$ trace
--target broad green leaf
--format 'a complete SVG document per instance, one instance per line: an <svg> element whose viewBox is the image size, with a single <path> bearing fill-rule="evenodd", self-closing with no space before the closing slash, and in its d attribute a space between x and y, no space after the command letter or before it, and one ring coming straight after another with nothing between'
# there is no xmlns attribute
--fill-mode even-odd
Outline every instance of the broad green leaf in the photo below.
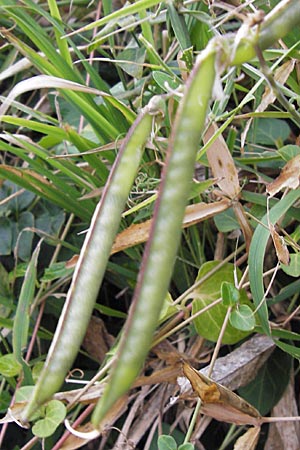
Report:
<svg viewBox="0 0 300 450"><path fill-rule="evenodd" d="M233 285L235 284L225 281L221 284L221 294L223 301L223 305L227 307L236 305L239 301L240 297L240 293L238 289Z"/></svg>
<svg viewBox="0 0 300 450"><path fill-rule="evenodd" d="M278 144L283 143L288 137L290 133L290 128L287 122L280 119L261 118L255 120L253 125L248 134L248 141L252 144L257 144L271 146L278 146Z"/></svg>
<svg viewBox="0 0 300 450"><path fill-rule="evenodd" d="M22 191L20 187L14 183L6 180L3 184L0 190L0 200L4 200L11 195L18 193L18 195L16 195L10 200L5 202L1 207L1 213L5 211L7 213L11 213L18 214L26 209L34 201L35 195L28 191Z"/></svg>
<svg viewBox="0 0 300 450"><path fill-rule="evenodd" d="M12 241L13 237L12 226L10 219L6 217L0 217L0 255L10 255L12 251Z"/></svg>
<svg viewBox="0 0 300 450"><path fill-rule="evenodd" d="M234 264L227 263L223 266L200 285L195 291L196 298L193 301L192 309L193 315L210 304L214 301L221 297L221 286L224 281L234 284ZM228 308L222 303L218 304L206 312L194 319L195 328L198 334L211 341L216 342L218 338ZM250 333L238 330L228 323L224 335L222 342L226 344L233 344L241 340ZM217 266L220 262L216 261L211 261L203 264L200 269L197 277L197 281ZM240 304L249 304L245 290L240 290ZM242 273L237 269L238 279Z"/></svg>
<svg viewBox="0 0 300 450"><path fill-rule="evenodd" d="M47 405L45 409L45 418L37 421L33 426L32 429L33 434L41 438L45 438L51 436L59 425L64 419L66 415L66 409L65 405L61 402L57 400L51 400Z"/></svg>
<svg viewBox="0 0 300 450"><path fill-rule="evenodd" d="M239 389L238 393L256 408L257 408L262 415L266 415L277 403L285 390L290 378L290 373L292 360L291 356L276 348L269 358L263 366L258 372L256 378L246 386Z"/></svg>
<svg viewBox="0 0 300 450"><path fill-rule="evenodd" d="M34 387L33 385L29 386L21 386L16 392L16 402L20 403L23 402L27 402L32 394Z"/></svg>
<svg viewBox="0 0 300 450"><path fill-rule="evenodd" d="M161 450L177 450L177 445L175 440L172 436L162 435L163 436L159 436L157 444L158 444L158 449Z"/></svg>
<svg viewBox="0 0 300 450"><path fill-rule="evenodd" d="M143 71L143 64L145 60L146 50L140 47L135 47L133 48L127 48L123 51L119 53L117 57L118 65L127 73L131 76L138 79L142 77Z"/></svg>
<svg viewBox="0 0 300 450"><path fill-rule="evenodd" d="M0 413L4 415L7 411L11 403L12 398L11 397L10 393L7 391L3 391L1 392L0 401Z"/></svg>
<svg viewBox="0 0 300 450"><path fill-rule="evenodd" d="M0 374L4 377L13 377L19 375L22 369L22 365L18 362L14 354L7 354L0 357Z"/></svg>
<svg viewBox="0 0 300 450"><path fill-rule="evenodd" d="M240 228L240 226L237 220L232 208L218 214L214 217L214 221L217 228L220 232L226 233Z"/></svg>
<svg viewBox="0 0 300 450"><path fill-rule="evenodd" d="M44 366L44 362L40 361L33 366L32 371L32 377L34 382L36 383L41 373Z"/></svg>
<svg viewBox="0 0 300 450"><path fill-rule="evenodd" d="M235 309L231 312L229 319L230 322L233 327L239 330L244 331L250 331L254 329L256 324L255 319L253 312L249 306L247 305L237 305Z"/></svg>
<svg viewBox="0 0 300 450"><path fill-rule="evenodd" d="M286 145L277 150L277 154L278 154L287 162L294 157L300 154L300 147L296 145Z"/></svg>
<svg viewBox="0 0 300 450"><path fill-rule="evenodd" d="M290 254L290 264L288 265L281 264L281 269L287 274L293 277L299 277L300 275L300 253L293 253L295 254Z"/></svg>
<svg viewBox="0 0 300 450"><path fill-rule="evenodd" d="M3 319L9 316L9 315L11 311L14 307L13 302L13 294L10 287L9 279L9 275L2 264L0 262L0 318Z"/></svg>

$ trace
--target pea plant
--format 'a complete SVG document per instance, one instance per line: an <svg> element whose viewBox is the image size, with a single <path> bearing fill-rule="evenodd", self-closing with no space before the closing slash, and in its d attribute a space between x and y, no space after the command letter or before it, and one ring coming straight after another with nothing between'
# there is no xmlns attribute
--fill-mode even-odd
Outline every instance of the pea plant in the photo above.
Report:
<svg viewBox="0 0 300 450"><path fill-rule="evenodd" d="M259 11L255 1L237 6L188 2L178 3L142 0L119 7L104 0L102 18L98 9L90 23L85 16L85 8L98 8L85 2L66 3L49 0L46 6L32 1L0 0L4 65L0 78L5 85L0 108L2 161L0 167L4 208L0 218L0 232L6 237L12 223L18 223L17 199L31 212L10 238L10 247L3 250L2 287L3 326L0 370L3 396L2 443L8 433L7 422L32 430L25 444L16 448L34 448L41 439L45 448L78 448L97 438L101 448L129 448L129 442L148 448L192 448L200 434L196 424L200 401L193 416L189 410L189 426L175 436L167 423L156 423L157 407L167 416L177 377L181 378L183 360L210 361L209 374L216 380L220 346L230 358L241 344L252 356L251 368L234 367L248 374L239 384L225 382L259 410L258 416L268 414L282 396L290 378L293 358L299 358L299 335L291 322L298 317L298 253L299 150L297 132L300 125L298 75L300 7L299 0L281 0ZM267 399L254 395L259 383L264 386L275 364L274 392L266 391ZM235 425L214 448L226 448L239 437L241 430ZM77 370L87 383L85 388L66 390L66 380L74 383ZM149 183L149 192L133 191L133 186L140 173ZM150 398L145 416L133 422L146 397ZM177 402L178 422L183 411L184 392ZM28 252L21 251L26 232L31 235ZM118 437L108 431L116 424L123 429ZM259 332L262 344L250 347ZM152 396L150 387L157 385L158 397ZM164 380L170 382L166 391L162 390ZM101 68L109 66L108 73L101 75ZM47 316L58 320L47 325ZM240 420L235 418L233 424L248 424ZM222 413L216 416L229 423Z"/></svg>

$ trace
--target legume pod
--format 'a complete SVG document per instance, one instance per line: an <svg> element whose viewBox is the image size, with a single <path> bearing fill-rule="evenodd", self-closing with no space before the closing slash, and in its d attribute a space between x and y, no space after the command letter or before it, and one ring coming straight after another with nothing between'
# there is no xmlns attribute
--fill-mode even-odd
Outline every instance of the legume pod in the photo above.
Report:
<svg viewBox="0 0 300 450"><path fill-rule="evenodd" d="M155 112L152 107L147 106L140 114L130 129L126 139L119 152L107 181L101 200L96 208L77 263L70 288L67 297L44 367L27 407L24 412L23 421L28 420L36 408L50 398L60 387L77 354L84 336L105 271L114 239L119 227L120 219L139 165L142 152L152 128L153 116Z"/></svg>
<svg viewBox="0 0 300 450"><path fill-rule="evenodd" d="M151 345L153 334L157 325L161 308L166 297L181 234L181 228L194 169L196 155L207 112L209 102L211 98L215 77L216 43L212 42L198 59L187 83L184 94L177 113L168 149L167 159L163 172L159 195L155 207L153 222L148 243L147 243L129 316L120 342L115 365L112 370L109 382L92 416L92 421L97 428L101 421L112 406L131 386L142 366Z"/></svg>

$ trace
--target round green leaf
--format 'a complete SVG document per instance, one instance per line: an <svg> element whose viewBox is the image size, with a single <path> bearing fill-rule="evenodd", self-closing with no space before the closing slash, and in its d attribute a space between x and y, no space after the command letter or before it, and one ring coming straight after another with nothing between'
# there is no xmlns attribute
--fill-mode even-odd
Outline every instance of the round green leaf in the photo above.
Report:
<svg viewBox="0 0 300 450"><path fill-rule="evenodd" d="M234 271L235 269L233 264L227 263L220 268L217 272L212 275L199 286L195 292L195 299L192 305L192 312L194 314L203 309L219 298L221 297L221 287L224 280L234 285ZM222 302L205 312L193 320L196 331L199 335L216 343L228 309ZM233 344L238 342L249 334L249 331L242 331L235 328L228 322L222 341L225 344ZM205 275L219 265L219 261L211 261L203 264L200 269L198 275L197 280L199 280ZM240 304L250 304L245 291L241 288L240 293ZM237 269L237 276L240 280L241 272Z"/></svg>
<svg viewBox="0 0 300 450"><path fill-rule="evenodd" d="M65 405L61 402L57 400L53 400L48 403L45 409L45 418L37 421L32 428L33 434L41 438L45 438L51 436L59 425L64 419L66 415L66 409Z"/></svg>
<svg viewBox="0 0 300 450"><path fill-rule="evenodd" d="M183 444L178 447L178 450L193 450L195 449L194 445L190 443L185 443L187 444Z"/></svg>
<svg viewBox="0 0 300 450"><path fill-rule="evenodd" d="M223 301L224 306L228 307L236 305L239 302L240 298L240 293L238 289L233 285L235 284L225 281L224 281L221 286L221 294Z"/></svg>
<svg viewBox="0 0 300 450"><path fill-rule="evenodd" d="M172 436L162 435L158 437L158 449L161 450L177 450L177 445L175 440Z"/></svg>
<svg viewBox="0 0 300 450"><path fill-rule="evenodd" d="M237 329L240 330L245 331L249 331L253 330L256 324L255 319L253 312L249 306L247 305L239 305L231 312L229 320L232 326Z"/></svg>
<svg viewBox="0 0 300 450"><path fill-rule="evenodd" d="M19 375L22 369L22 365L17 361L14 355L15 354L6 354L8 355L1 356L0 359L0 374L7 378L8 377L13 377Z"/></svg>
<svg viewBox="0 0 300 450"><path fill-rule="evenodd" d="M293 277L299 277L300 275L300 253L295 253L290 255L290 263L289 265L285 265L281 264L281 269L287 274Z"/></svg>

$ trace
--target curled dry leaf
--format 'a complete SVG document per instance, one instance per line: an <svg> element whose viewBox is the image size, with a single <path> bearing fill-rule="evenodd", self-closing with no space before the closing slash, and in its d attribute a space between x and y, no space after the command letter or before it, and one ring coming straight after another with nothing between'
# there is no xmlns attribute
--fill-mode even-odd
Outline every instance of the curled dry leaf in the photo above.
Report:
<svg viewBox="0 0 300 450"><path fill-rule="evenodd" d="M269 223L269 227L271 236L272 238L276 253L279 262L285 265L288 265L290 261L290 255L284 240L282 236L281 237L275 229L275 228L273 224Z"/></svg>
<svg viewBox="0 0 300 450"><path fill-rule="evenodd" d="M196 370L186 362L183 362L183 372L190 382L194 391L200 398L202 402L201 407L201 411L205 414L217 420L232 423L239 425L252 424L250 425L260 426L261 422L261 416L257 410L251 405L232 391L218 383L217 383Z"/></svg>
<svg viewBox="0 0 300 450"><path fill-rule="evenodd" d="M268 194L272 197L276 194L283 189L287 188L294 189L298 188L299 184L300 170L300 155L298 155L293 158L287 162L287 163L283 168L280 174L274 181L267 185L266 190Z"/></svg>
<svg viewBox="0 0 300 450"><path fill-rule="evenodd" d="M256 447L258 440L260 432L260 427L250 427L243 435L239 437L234 446L234 450L254 450Z"/></svg>
<svg viewBox="0 0 300 450"><path fill-rule="evenodd" d="M239 196L240 190L238 177L238 173L231 154L225 141L221 133L209 147L206 154L214 177L217 178L217 183L222 192L231 199L235 199ZM216 124L212 123L206 132L203 138L204 143L206 143L218 132L218 128Z"/></svg>
<svg viewBox="0 0 300 450"><path fill-rule="evenodd" d="M101 362L103 361L108 351L114 343L114 337L110 334L108 332L102 319L93 315L90 320L89 325L82 344L83 348L93 357L98 361Z"/></svg>
<svg viewBox="0 0 300 450"><path fill-rule="evenodd" d="M23 428L28 428L28 425L22 422L21 417L22 419L22 414L26 406L26 402L22 402L18 403L15 403L12 407L8 408L6 415L1 419L0 420L0 424L10 423L14 422L16 423Z"/></svg>
<svg viewBox="0 0 300 450"><path fill-rule="evenodd" d="M82 447L90 441L98 437L99 435L99 431L95 429L91 422L86 423L75 428L73 433L66 439L64 443L60 448L62 450L74 450ZM100 432L102 432L110 428L115 421L122 415L127 408L128 400L128 396L124 396L118 400L115 405L111 410L105 417ZM69 431L72 429L69 427Z"/></svg>

